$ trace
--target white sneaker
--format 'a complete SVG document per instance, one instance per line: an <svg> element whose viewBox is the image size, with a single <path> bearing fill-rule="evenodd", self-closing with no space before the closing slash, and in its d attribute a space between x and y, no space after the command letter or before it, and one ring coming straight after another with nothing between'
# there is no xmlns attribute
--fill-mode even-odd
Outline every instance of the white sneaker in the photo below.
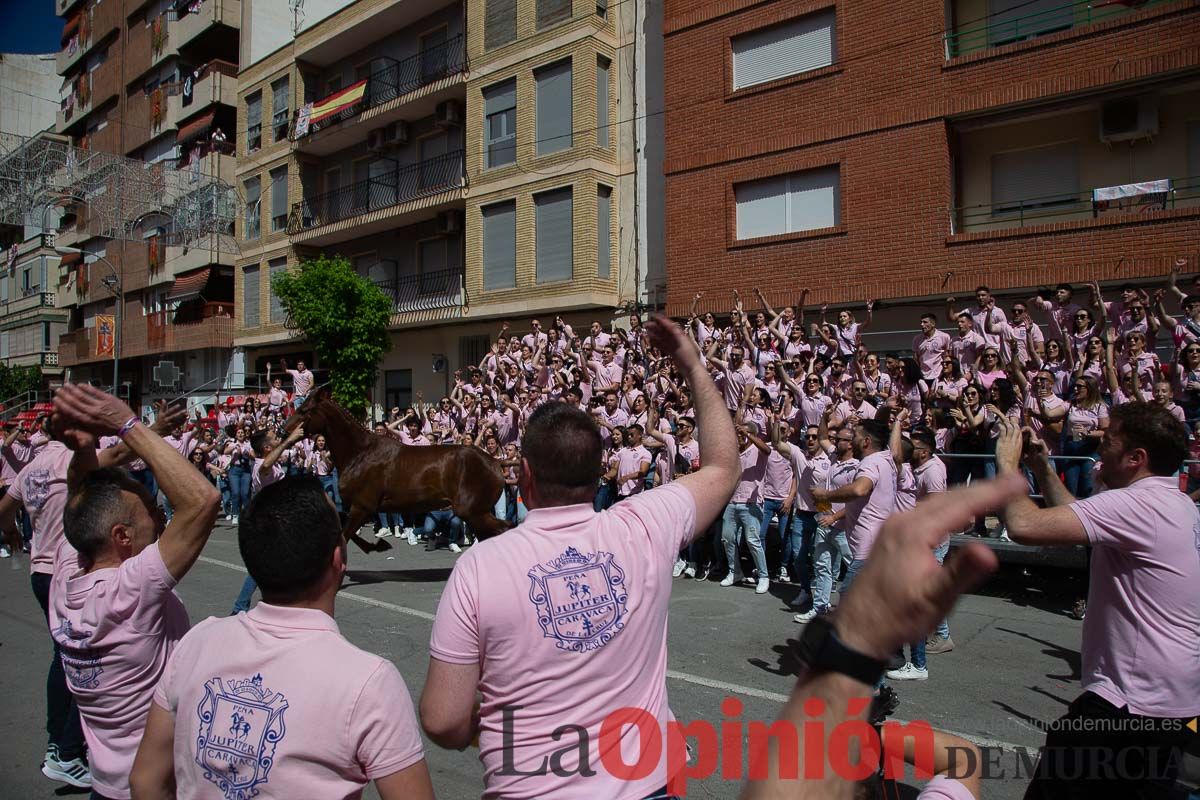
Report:
<svg viewBox="0 0 1200 800"><path fill-rule="evenodd" d="M923 681L928 679L928 673L927 668L917 668L911 663L907 663L899 669L887 671L886 676L889 680L904 681Z"/></svg>
<svg viewBox="0 0 1200 800"><path fill-rule="evenodd" d="M379 538L386 538L392 536L391 530L387 527L382 527L376 535Z"/></svg>
<svg viewBox="0 0 1200 800"><path fill-rule="evenodd" d="M770 584L770 581L768 577L760 577L757 582L755 589L755 594L763 594L768 592Z"/></svg>
<svg viewBox="0 0 1200 800"><path fill-rule="evenodd" d="M736 581L735 576L733 572L729 572L725 578L720 581L720 585L723 587L728 587L733 585Z"/></svg>
<svg viewBox="0 0 1200 800"><path fill-rule="evenodd" d="M461 547L457 544L453 542L449 544L449 549L451 553L458 554L462 552Z"/></svg>
<svg viewBox="0 0 1200 800"><path fill-rule="evenodd" d="M786 569L781 567L779 573L778 581L786 583L789 582L789 578L788 573Z"/></svg>
<svg viewBox="0 0 1200 800"><path fill-rule="evenodd" d="M819 615L817 611L814 607L808 611L794 615L793 620L795 623L802 624L806 624Z"/></svg>
<svg viewBox="0 0 1200 800"><path fill-rule="evenodd" d="M693 566L689 565L684 568L683 576L687 578L696 578L696 570Z"/></svg>
<svg viewBox="0 0 1200 800"><path fill-rule="evenodd" d="M231 521L234 526L235 524L235 526L239 524L239 517L235 515L236 516L233 516Z"/></svg>
<svg viewBox="0 0 1200 800"><path fill-rule="evenodd" d="M686 562L678 558L673 567L672 574L672 578L678 578L683 572L686 566Z"/></svg>
<svg viewBox="0 0 1200 800"><path fill-rule="evenodd" d="M0 545L0 559L6 559L11 557L11 553L8 547Z"/></svg>
<svg viewBox="0 0 1200 800"><path fill-rule="evenodd" d="M414 546L418 545L419 541L417 533L412 529L408 529L407 538L409 546Z"/></svg>
<svg viewBox="0 0 1200 800"><path fill-rule="evenodd" d="M230 522L233 520L233 516L230 514L226 514L224 518L226 522Z"/></svg>
<svg viewBox="0 0 1200 800"><path fill-rule="evenodd" d="M41 770L46 777L79 788L90 788L92 784L92 778L88 766L79 758L68 761L62 761L56 754L47 752L45 760L42 765Z"/></svg>

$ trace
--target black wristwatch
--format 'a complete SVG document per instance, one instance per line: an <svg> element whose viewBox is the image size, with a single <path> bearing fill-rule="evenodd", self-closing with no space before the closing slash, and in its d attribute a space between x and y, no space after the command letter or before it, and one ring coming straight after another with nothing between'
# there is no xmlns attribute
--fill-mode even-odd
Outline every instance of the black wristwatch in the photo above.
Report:
<svg viewBox="0 0 1200 800"><path fill-rule="evenodd" d="M812 671L840 673L867 685L874 685L882 678L887 663L868 656L850 648L841 642L829 617L820 614L808 622L796 646L796 655L803 665Z"/></svg>

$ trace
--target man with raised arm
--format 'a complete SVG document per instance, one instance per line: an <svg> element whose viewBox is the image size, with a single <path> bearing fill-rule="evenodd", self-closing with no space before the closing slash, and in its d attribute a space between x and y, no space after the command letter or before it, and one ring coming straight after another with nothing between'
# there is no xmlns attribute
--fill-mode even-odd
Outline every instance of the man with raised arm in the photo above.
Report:
<svg viewBox="0 0 1200 800"><path fill-rule="evenodd" d="M676 324L658 316L648 324L653 345L672 358L691 387L698 428L703 429L698 470L597 513L592 510L601 464L601 438L592 418L564 404L545 404L530 417L523 441L521 491L530 513L520 526L470 549L457 563L442 596L431 636L431 659L419 714L428 737L445 748L464 748L478 735L487 798L593 797L638 799L661 796L670 777L663 757L638 779L614 775L601 764L601 724L616 710L633 706L665 737L671 714L666 697L666 634L672 570L678 552L720 515L741 474L736 437L728 412L693 344ZM619 746L629 764L637 759L638 725L620 731Z"/></svg>
<svg viewBox="0 0 1200 800"><path fill-rule="evenodd" d="M1106 797L1167 797L1179 768L1178 752L1195 736L1184 725L1200 713L1200 581L1200 514L1175 477L1187 454L1187 428L1160 405L1137 401L1114 407L1100 447L1100 479L1108 489L1081 501L1070 495L1051 464L1045 444L1002 416L996 456L999 474L1020 474L1023 453L1047 506L1041 509L1023 494L1009 499L1002 515L1009 536L1017 543L1042 546L1091 545L1090 588L1082 635L1081 693L1056 725L1048 729L1046 744L1026 795L1027 799ZM1105 767L1113 763L1125 765L1112 774Z"/></svg>
<svg viewBox="0 0 1200 800"><path fill-rule="evenodd" d="M187 611L172 590L193 565L211 534L221 502L216 488L168 442L149 429L123 401L92 386L67 384L55 393L54 420L60 440L73 451L68 474L69 494L63 516L66 541L59 543L50 598L49 625L60 652L68 685L75 698L88 746L94 794L110 800L126 800L132 796L128 778L156 686L163 673L170 653L189 627ZM175 510L169 526L145 487L123 470L101 466L95 446L97 436L117 436L154 471L160 487Z"/></svg>

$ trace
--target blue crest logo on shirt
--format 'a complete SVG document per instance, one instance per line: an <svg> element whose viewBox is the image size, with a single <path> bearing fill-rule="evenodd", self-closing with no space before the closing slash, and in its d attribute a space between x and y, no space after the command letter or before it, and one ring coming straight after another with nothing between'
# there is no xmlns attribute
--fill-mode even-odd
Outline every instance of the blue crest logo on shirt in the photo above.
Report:
<svg viewBox="0 0 1200 800"><path fill-rule="evenodd" d="M205 694L197 708L200 724L195 761L203 770L204 777L219 788L228 800L247 800L259 794L258 786L267 782L274 759L276 746L285 735L284 712L288 705L286 698L263 687L262 675L255 675L251 679L231 680L227 689L221 679L214 677L205 684Z"/></svg>
<svg viewBox="0 0 1200 800"><path fill-rule="evenodd" d="M99 656L90 646L91 631L83 631L73 628L69 619L62 619L52 635L59 647L61 661L68 681L72 688L89 690L98 688L100 676L103 672Z"/></svg>
<svg viewBox="0 0 1200 800"><path fill-rule="evenodd" d="M544 636L555 639L557 648L573 652L584 652L601 648L624 628L627 611L627 593L624 583L624 571L615 563L613 554L602 552L584 555L572 547L567 549L562 556L547 563L536 565L527 573L531 580L530 599L537 609L538 621Z"/></svg>

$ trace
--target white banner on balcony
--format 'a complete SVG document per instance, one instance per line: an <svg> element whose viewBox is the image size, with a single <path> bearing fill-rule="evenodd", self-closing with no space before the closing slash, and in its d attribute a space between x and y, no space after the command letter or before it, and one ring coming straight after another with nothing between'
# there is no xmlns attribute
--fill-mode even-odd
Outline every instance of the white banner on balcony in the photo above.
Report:
<svg viewBox="0 0 1200 800"><path fill-rule="evenodd" d="M1170 179L1161 179L1159 180L1096 188L1093 191L1093 202L1117 200L1124 198L1142 196L1150 194L1163 193L1170 191L1171 186Z"/></svg>
<svg viewBox="0 0 1200 800"><path fill-rule="evenodd" d="M304 136L308 133L313 107L313 103L309 102L299 108L297 114L294 138L298 139Z"/></svg>
<svg viewBox="0 0 1200 800"><path fill-rule="evenodd" d="M14 272L16 259L18 254L18 244L13 244L9 249L7 255L7 270L10 275Z"/></svg>

